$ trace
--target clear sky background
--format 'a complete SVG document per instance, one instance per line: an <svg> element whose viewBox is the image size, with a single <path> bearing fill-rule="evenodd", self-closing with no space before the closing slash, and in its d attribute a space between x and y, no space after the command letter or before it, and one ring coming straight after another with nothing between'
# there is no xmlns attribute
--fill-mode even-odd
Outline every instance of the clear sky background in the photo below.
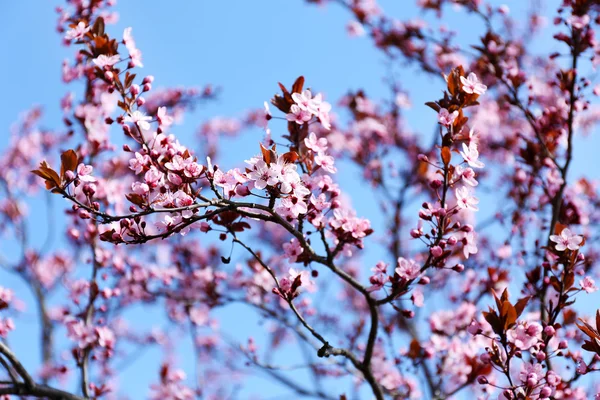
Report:
<svg viewBox="0 0 600 400"><path fill-rule="evenodd" d="M130 25L146 66L139 72L156 76L154 87L203 86L209 83L222 88L219 99L187 115L184 124L172 129L182 142L193 148L195 130L201 123L214 116L242 116L247 109L257 109L277 91L277 81L290 85L297 76L304 75L308 86L324 92L336 111L335 102L350 89L364 88L372 98L390 98L383 80L386 71L384 55L373 47L369 38L349 38L344 27L350 19L349 13L333 3L326 7L308 6L301 0L276 0L164 1L121 0L116 7L120 15L119 23L107 27L114 37L120 37L124 28ZM0 142L0 151L8 144L8 128L22 113L36 103L44 108L43 127L63 129L59 100L67 90L78 90L77 86L68 88L60 81L62 60L72 56L73 48L64 48L55 30L57 15L54 11L58 1L21 0L17 1L0 0L0 52L3 60L0 64L0 127L6 132ZM435 125L434 115L423 103L436 97L440 92L439 82L408 67L401 82L411 95L413 106L407 118L410 127L428 136ZM17 288L17 294L27 300L28 306L23 323L11 338L11 344L30 367L36 365L37 353L31 345L37 336L34 308L22 286L10 276L0 273L0 285ZM158 355L151 351L125 373L126 391L135 399L145 397L148 380L156 379ZM572 177L583 173L595 178L600 177L600 162L596 156L600 143L597 131L588 137L576 139L576 155ZM339 168L342 187L352 196L359 215L371 216L372 196L360 182L358 170ZM255 154L262 132L257 128L240 139L223 141L230 153L220 160L221 164L231 166ZM482 32L480 23L469 24L463 13L459 12L444 21L450 28L460 30L459 41L475 42L473 35ZM419 15L412 0L380 1L383 10L403 20ZM224 330L248 329L251 333L257 319L234 309L225 314ZM263 386L266 380L252 379L246 394L266 392L273 397L287 393L276 386ZM142 325L161 324L162 315L145 314L133 321ZM539 52L558 47L548 34L537 41ZM527 1L506 1L514 14L523 15ZM32 235L42 237L47 227L31 223ZM33 215L39 214L43 201L33 199L31 206ZM181 363L191 372L191 357L182 356ZM366 253L365 272L376 257ZM284 124L272 123L271 130L284 129ZM57 221L62 219L58 210Z"/></svg>

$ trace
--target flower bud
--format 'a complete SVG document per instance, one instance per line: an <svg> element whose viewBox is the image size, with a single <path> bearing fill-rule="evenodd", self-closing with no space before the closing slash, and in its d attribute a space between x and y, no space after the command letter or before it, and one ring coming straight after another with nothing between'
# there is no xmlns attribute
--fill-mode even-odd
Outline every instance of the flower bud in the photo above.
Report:
<svg viewBox="0 0 600 400"><path fill-rule="evenodd" d="M131 95L136 96L140 93L140 86L136 84L132 84L130 88L130 91Z"/></svg>
<svg viewBox="0 0 600 400"><path fill-rule="evenodd" d="M544 333L549 337L551 337L555 335L556 331L554 327L550 325L544 328Z"/></svg>
<svg viewBox="0 0 600 400"><path fill-rule="evenodd" d="M438 257L439 257L443 254L443 250L442 249L440 246L433 246L430 251L433 256L437 258Z"/></svg>
<svg viewBox="0 0 600 400"><path fill-rule="evenodd" d="M561 349L566 349L568 346L568 344L566 340L561 340L558 345L558 348Z"/></svg>
<svg viewBox="0 0 600 400"><path fill-rule="evenodd" d="M459 273L464 271L465 268L464 265L459 263L460 264L457 264L453 267L452 268L454 271L459 272Z"/></svg>
<svg viewBox="0 0 600 400"><path fill-rule="evenodd" d="M442 185L442 181L438 179L434 179L434 180L430 182L430 187L435 190L440 188Z"/></svg>
<svg viewBox="0 0 600 400"><path fill-rule="evenodd" d="M480 376L477 378L477 382L482 385L488 384L489 383L486 377L484 376Z"/></svg>
<svg viewBox="0 0 600 400"><path fill-rule="evenodd" d="M416 239L417 238L421 237L422 233L418 229L414 229L410 231L410 233L411 237Z"/></svg>

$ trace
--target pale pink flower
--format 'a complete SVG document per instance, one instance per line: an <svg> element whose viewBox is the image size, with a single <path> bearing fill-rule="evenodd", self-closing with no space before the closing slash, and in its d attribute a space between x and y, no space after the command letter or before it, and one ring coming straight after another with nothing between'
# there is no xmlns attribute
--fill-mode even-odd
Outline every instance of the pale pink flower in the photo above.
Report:
<svg viewBox="0 0 600 400"><path fill-rule="evenodd" d="M412 280L418 277L421 273L419 265L417 265L415 261L411 259L408 260L402 257L397 259L398 266L395 270L395 273L402 279L407 281Z"/></svg>
<svg viewBox="0 0 600 400"><path fill-rule="evenodd" d="M581 16L576 15L572 15L572 16L568 18L568 21L574 29L582 30L580 29L582 29L590 23L590 15L586 14Z"/></svg>
<svg viewBox="0 0 600 400"><path fill-rule="evenodd" d="M312 113L305 109L301 109L297 104L293 104L290 109L290 113L286 114L286 119L291 122L295 122L301 125L304 123L309 121L312 117Z"/></svg>
<svg viewBox="0 0 600 400"><path fill-rule="evenodd" d="M67 31L65 35L65 39L69 40L73 40L74 39L78 40L82 39L85 35L86 33L90 31L90 27L86 25L86 23L82 21L81 21L73 28Z"/></svg>
<svg viewBox="0 0 600 400"><path fill-rule="evenodd" d="M558 251L563 251L567 249L575 251L579 249L580 245L583 241L583 237L575 234L571 232L569 228L564 228L559 235L551 235L549 238L552 242L556 243L555 248Z"/></svg>
<svg viewBox="0 0 600 400"><path fill-rule="evenodd" d="M338 171L337 170L334 165L334 158L331 156L323 154L318 154L318 155L314 157L314 162L326 171L330 173L335 173Z"/></svg>
<svg viewBox="0 0 600 400"><path fill-rule="evenodd" d="M526 383L531 386L535 386L544 376L543 365L538 363L533 364L529 362L522 364L521 371L519 374L519 378L522 383Z"/></svg>
<svg viewBox="0 0 600 400"><path fill-rule="evenodd" d="M96 178L90 175L93 171L93 167L90 165L85 165L82 163L80 163L77 168L77 172L79 180L83 182L96 182Z"/></svg>
<svg viewBox="0 0 600 400"><path fill-rule="evenodd" d="M129 168L131 169L137 174L141 173L146 165L150 162L150 159L148 155L143 155L138 152L135 153L135 158L130 159L129 162Z"/></svg>
<svg viewBox="0 0 600 400"><path fill-rule="evenodd" d="M362 24L356 21L352 20L346 25L346 29L350 37L357 37L364 36L365 34L365 30L362 25Z"/></svg>
<svg viewBox="0 0 600 400"><path fill-rule="evenodd" d="M306 147L316 153L324 152L328 149L327 138L318 138L314 132L311 132L304 140Z"/></svg>
<svg viewBox="0 0 600 400"><path fill-rule="evenodd" d="M292 263L296 262L297 261L297 257L302 254L304 250L297 239L293 238L288 243L284 243L283 245L283 249L285 254Z"/></svg>
<svg viewBox="0 0 600 400"><path fill-rule="evenodd" d="M148 121L150 121L153 119L149 116L147 116L142 112L138 110L137 110L125 116L124 121L127 122L136 123L141 129L146 130L150 129L150 125Z"/></svg>
<svg viewBox="0 0 600 400"><path fill-rule="evenodd" d="M120 59L119 55L108 56L104 55L99 55L98 57L92 60L92 62L100 68L111 67L115 64L120 61Z"/></svg>
<svg viewBox="0 0 600 400"><path fill-rule="evenodd" d="M97 327L95 328L98 341L98 345L107 349L113 349L116 340L115 336L113 332L109 327L104 326L102 327Z"/></svg>
<svg viewBox="0 0 600 400"><path fill-rule="evenodd" d="M255 188L261 190L266 188L266 186L273 186L277 184L278 180L276 175L272 169L262 160L258 160L254 165L254 169L250 172L248 174L249 179L253 181Z"/></svg>
<svg viewBox="0 0 600 400"><path fill-rule="evenodd" d="M539 323L535 322L526 322L521 322L514 328L508 331L508 336L510 341L516 345L519 349L524 350L528 350L533 346L538 343L541 338L542 327Z"/></svg>
<svg viewBox="0 0 600 400"><path fill-rule="evenodd" d="M451 113L447 110L448 109L443 108L439 111L438 115L438 119L439 123L445 126L451 126L459 114L457 110Z"/></svg>
<svg viewBox="0 0 600 400"><path fill-rule="evenodd" d="M310 111L309 107L311 106L312 99L312 95L310 90L306 89L308 90L305 90L301 93L292 93L291 97L301 110Z"/></svg>
<svg viewBox="0 0 600 400"><path fill-rule="evenodd" d="M588 293L592 293L598 290L599 289L595 286L595 282L591 277L587 276L583 278L585 279L579 281L581 287L584 291Z"/></svg>
<svg viewBox="0 0 600 400"><path fill-rule="evenodd" d="M331 126L329 113L331 109L331 104L327 102L323 101L318 107L318 109L315 115L319 118L321 124L325 129L330 130Z"/></svg>
<svg viewBox="0 0 600 400"><path fill-rule="evenodd" d="M484 168L485 164L478 160L479 156L477 145L472 141L468 146L464 143L462 144L463 150L459 152L464 159L471 167L476 168Z"/></svg>
<svg viewBox="0 0 600 400"><path fill-rule="evenodd" d="M479 200L471 194L469 190L465 187L461 187L455 190L457 202L457 206L461 209L469 209L475 211L479 210L477 206Z"/></svg>
<svg viewBox="0 0 600 400"><path fill-rule="evenodd" d="M173 117L168 115L166 107L159 107L157 111L157 118L160 125L166 128L173 124L174 119Z"/></svg>
<svg viewBox="0 0 600 400"><path fill-rule="evenodd" d="M455 174L457 179L462 179L463 182L473 187L478 185L478 183L476 179L475 178L475 173L472 168L464 168L460 165L455 166Z"/></svg>
<svg viewBox="0 0 600 400"><path fill-rule="evenodd" d="M462 88L464 92L471 94L476 93L474 94L483 95L487 89L487 86L481 83L478 79L475 73L470 73L466 79L461 75L460 79L463 86Z"/></svg>
<svg viewBox="0 0 600 400"><path fill-rule="evenodd" d="M478 250L476 243L475 233L473 231L466 233L464 238L463 239L463 254L466 259L468 259L470 254L475 254L479 251Z"/></svg>

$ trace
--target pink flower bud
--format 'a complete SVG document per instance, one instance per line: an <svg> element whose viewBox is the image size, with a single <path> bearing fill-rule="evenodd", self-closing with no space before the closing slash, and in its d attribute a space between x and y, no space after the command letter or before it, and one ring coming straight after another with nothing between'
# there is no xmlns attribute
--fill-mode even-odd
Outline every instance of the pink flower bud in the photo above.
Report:
<svg viewBox="0 0 600 400"><path fill-rule="evenodd" d="M554 327L549 325L544 328L544 333L549 337L551 337L555 335L556 331Z"/></svg>
<svg viewBox="0 0 600 400"><path fill-rule="evenodd" d="M438 179L436 179L430 182L430 187L435 190L436 189L440 188L442 185L442 181Z"/></svg>
<svg viewBox="0 0 600 400"><path fill-rule="evenodd" d="M566 340L561 340L558 345L558 348L561 349L566 349L568 346L568 344Z"/></svg>
<svg viewBox="0 0 600 400"><path fill-rule="evenodd" d="M422 285L426 285L430 283L430 278L428 276L424 276L419 279L418 284Z"/></svg>
<svg viewBox="0 0 600 400"><path fill-rule="evenodd" d="M540 394L540 398L549 398L552 394L552 390L549 386L545 386L541 389Z"/></svg>
<svg viewBox="0 0 600 400"><path fill-rule="evenodd" d="M456 265L452 268L452 269L457 272L463 272L465 268L463 264L458 264Z"/></svg>
<svg viewBox="0 0 600 400"><path fill-rule="evenodd" d="M142 84L146 84L149 83L149 84L153 83L154 79L154 76L150 75L147 76L143 78Z"/></svg>
<svg viewBox="0 0 600 400"><path fill-rule="evenodd" d="M140 86L136 84L132 84L130 88L130 92L133 96L137 96L140 92Z"/></svg>
<svg viewBox="0 0 600 400"><path fill-rule="evenodd" d="M480 376L477 378L477 382L482 385L488 384L488 381L486 377L484 376Z"/></svg>
<svg viewBox="0 0 600 400"><path fill-rule="evenodd" d="M439 246L435 246L430 249L432 255L437 258L438 257L440 257L443 253L443 251L441 247Z"/></svg>
<svg viewBox="0 0 600 400"><path fill-rule="evenodd" d="M144 105L146 101L145 98L141 97L139 97L136 102L137 106L140 107Z"/></svg>
<svg viewBox="0 0 600 400"><path fill-rule="evenodd" d="M424 154L419 154L418 156L418 160L423 162L427 162L429 161L427 156Z"/></svg>

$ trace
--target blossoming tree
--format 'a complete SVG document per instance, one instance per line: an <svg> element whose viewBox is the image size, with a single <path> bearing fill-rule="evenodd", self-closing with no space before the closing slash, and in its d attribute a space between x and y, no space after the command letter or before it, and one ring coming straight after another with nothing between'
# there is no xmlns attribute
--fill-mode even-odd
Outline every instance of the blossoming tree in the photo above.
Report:
<svg viewBox="0 0 600 400"><path fill-rule="evenodd" d="M388 82L395 101L376 101L363 91L351 92L333 106L302 77L284 85L262 109L239 121L212 120L200 131L202 146L180 141L169 130L180 114L216 95L212 88L155 90L153 76L140 77L143 60L130 28L121 33L110 29L112 0L70 0L59 10L59 30L74 56L62 66L64 83L79 82L83 92L61 98L66 134L37 130L39 111L30 111L14 133L0 168L2 229L17 238L21 251L17 260L2 260L2 268L22 278L36 298L42 365L26 365L10 345L11 337L31 328L21 322L19 293L0 284L0 398L97 399L132 395L119 379L119 367L134 360L138 348L154 346L164 351L164 361L151 366L157 373L146 394L153 399L236 399L237 391L259 371L290 392L289 398L447 399L473 395L482 399L587 399L594 394L593 379L600 357L600 311L575 306L580 297L596 291L600 200L594 177L572 176L575 136L595 125L599 114L588 98L600 93L593 81L600 51L593 29L600 23L600 5L595 0L564 0L553 17L556 54L536 55L516 29L506 6L493 6L478 0L418 0L417 6L443 20L454 5L486 27L469 49L455 43L452 30L427 28L421 20L403 21L384 14L374 0L308 0L346 9L353 18L347 29L353 35L368 35L392 62L415 65L436 80L443 95L426 103L435 132L430 142L406 129L408 97L394 79ZM68 206L64 216L70 252L30 241L23 199L41 186ZM251 335L236 343L219 326L219 310L239 303L267 322L263 349ZM339 168L352 165L363 171L358 185L374 192L379 202L371 211L385 222L378 233L367 216L357 215L336 178ZM228 166L220 162L215 132L238 134L245 126L262 126L266 133L255 149L239 149L240 162ZM168 328L142 332L127 324L130 313L142 313L140 305L165 314ZM191 339L195 368L185 372L177 363L175 342L185 335ZM487 187L501 200L497 209L477 198ZM543 17L534 10L525 29L536 32ZM360 256L370 246L379 249L375 261ZM346 111L346 121L334 117Z"/></svg>

